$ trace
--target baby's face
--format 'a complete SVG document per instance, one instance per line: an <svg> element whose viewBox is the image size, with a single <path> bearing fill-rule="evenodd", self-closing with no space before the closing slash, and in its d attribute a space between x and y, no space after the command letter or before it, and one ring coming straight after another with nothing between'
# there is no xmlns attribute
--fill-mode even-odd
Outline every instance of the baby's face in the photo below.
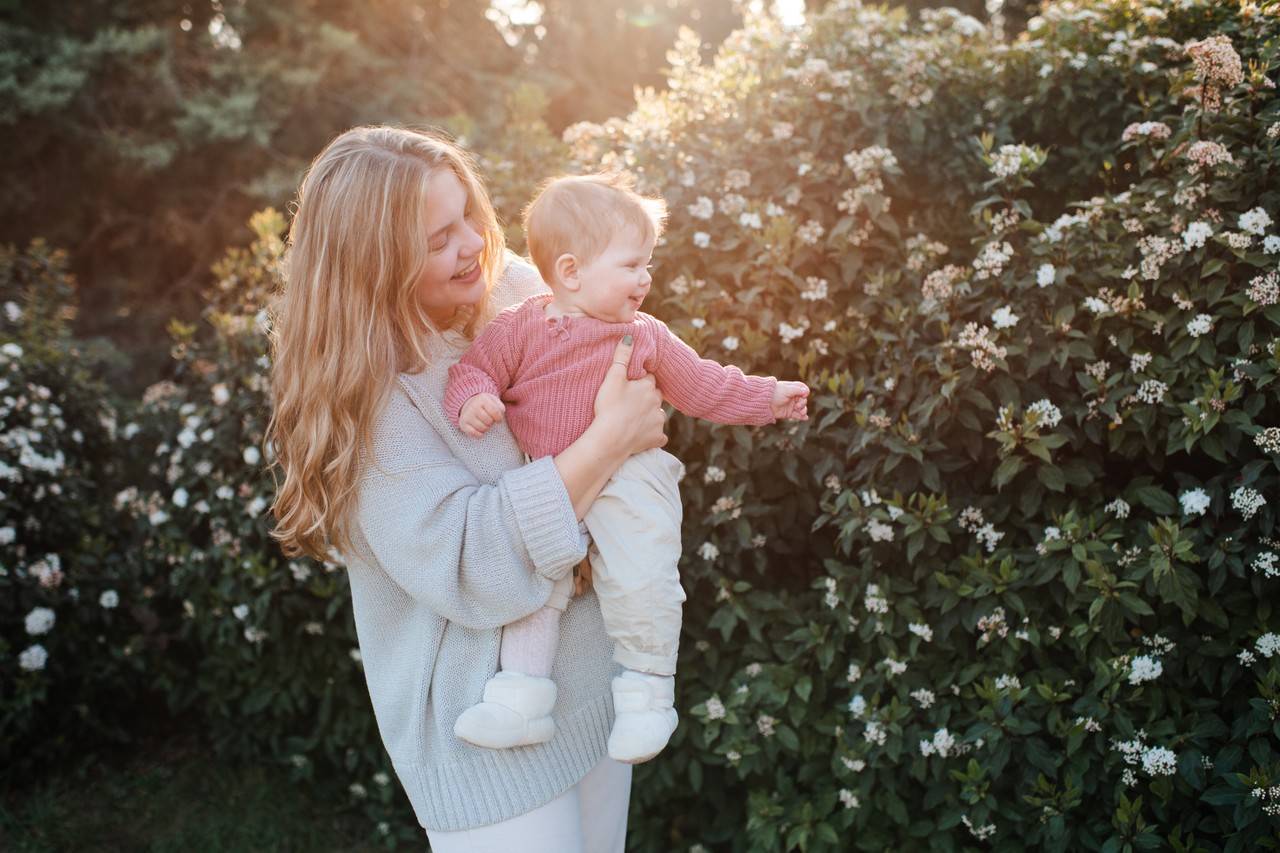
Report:
<svg viewBox="0 0 1280 853"><path fill-rule="evenodd" d="M625 229L614 236L608 247L595 259L579 269L581 287L574 300L580 310L593 317L610 322L632 322L649 290L652 282L649 267L655 240L646 238L632 229Z"/></svg>

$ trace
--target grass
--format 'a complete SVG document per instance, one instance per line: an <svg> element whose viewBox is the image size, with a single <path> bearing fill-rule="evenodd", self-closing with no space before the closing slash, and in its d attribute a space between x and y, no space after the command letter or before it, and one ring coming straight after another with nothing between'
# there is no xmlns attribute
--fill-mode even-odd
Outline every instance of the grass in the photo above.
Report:
<svg viewBox="0 0 1280 853"><path fill-rule="evenodd" d="M171 743L146 749L141 755L124 761L89 761L78 767L60 770L19 790L6 790L0 803L0 849L10 853L149 851L156 853L230 853L234 851L325 851L356 853L381 849L370 844L368 824L359 817L340 813L336 805L313 801L289 780L287 772L273 767L233 765L216 760L192 745Z"/></svg>

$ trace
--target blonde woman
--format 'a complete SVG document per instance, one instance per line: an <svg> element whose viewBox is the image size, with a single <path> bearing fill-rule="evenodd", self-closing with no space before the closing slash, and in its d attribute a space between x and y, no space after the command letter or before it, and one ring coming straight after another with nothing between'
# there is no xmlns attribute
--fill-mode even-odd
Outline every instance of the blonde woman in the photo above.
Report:
<svg viewBox="0 0 1280 853"><path fill-rule="evenodd" d="M588 589L570 600L572 571L586 553L580 521L601 489L629 455L666 444L661 401L652 377L627 381L630 341L622 341L595 402L595 421L585 434L560 454L526 463L505 424L497 424L478 442L452 427L441 406L447 371L494 313L545 288L535 270L506 250L490 202L467 153L435 134L389 127L361 127L338 136L313 162L301 185L289 238L285 289L274 309L271 443L279 473L274 534L286 554L328 558L332 550L347 566L364 670L381 738L435 853L489 850L567 853L624 850L631 768L605 755L613 711L608 685L615 670L597 599ZM532 615L550 601L565 607L553 676L559 687L555 737L543 744L498 752L470 746L453 735L459 713L477 702L497 667L502 626Z"/></svg>

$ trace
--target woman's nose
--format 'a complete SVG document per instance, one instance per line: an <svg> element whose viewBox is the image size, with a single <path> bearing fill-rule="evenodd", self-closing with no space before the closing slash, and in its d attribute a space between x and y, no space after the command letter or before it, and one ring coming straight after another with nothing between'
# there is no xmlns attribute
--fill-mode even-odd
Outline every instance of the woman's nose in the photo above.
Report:
<svg viewBox="0 0 1280 853"><path fill-rule="evenodd" d="M474 254L478 254L484 249L484 239L482 234L473 227L469 225L467 226L468 238L465 248L468 255Z"/></svg>

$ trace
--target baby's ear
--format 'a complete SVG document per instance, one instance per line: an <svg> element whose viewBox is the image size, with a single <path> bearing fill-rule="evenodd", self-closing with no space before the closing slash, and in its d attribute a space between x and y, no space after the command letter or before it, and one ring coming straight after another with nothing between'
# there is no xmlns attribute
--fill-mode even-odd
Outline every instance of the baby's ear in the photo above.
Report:
<svg viewBox="0 0 1280 853"><path fill-rule="evenodd" d="M568 290L575 292L579 290L581 285L579 275L578 263L576 257L570 253L564 253L557 258L554 264L554 271L559 283Z"/></svg>

